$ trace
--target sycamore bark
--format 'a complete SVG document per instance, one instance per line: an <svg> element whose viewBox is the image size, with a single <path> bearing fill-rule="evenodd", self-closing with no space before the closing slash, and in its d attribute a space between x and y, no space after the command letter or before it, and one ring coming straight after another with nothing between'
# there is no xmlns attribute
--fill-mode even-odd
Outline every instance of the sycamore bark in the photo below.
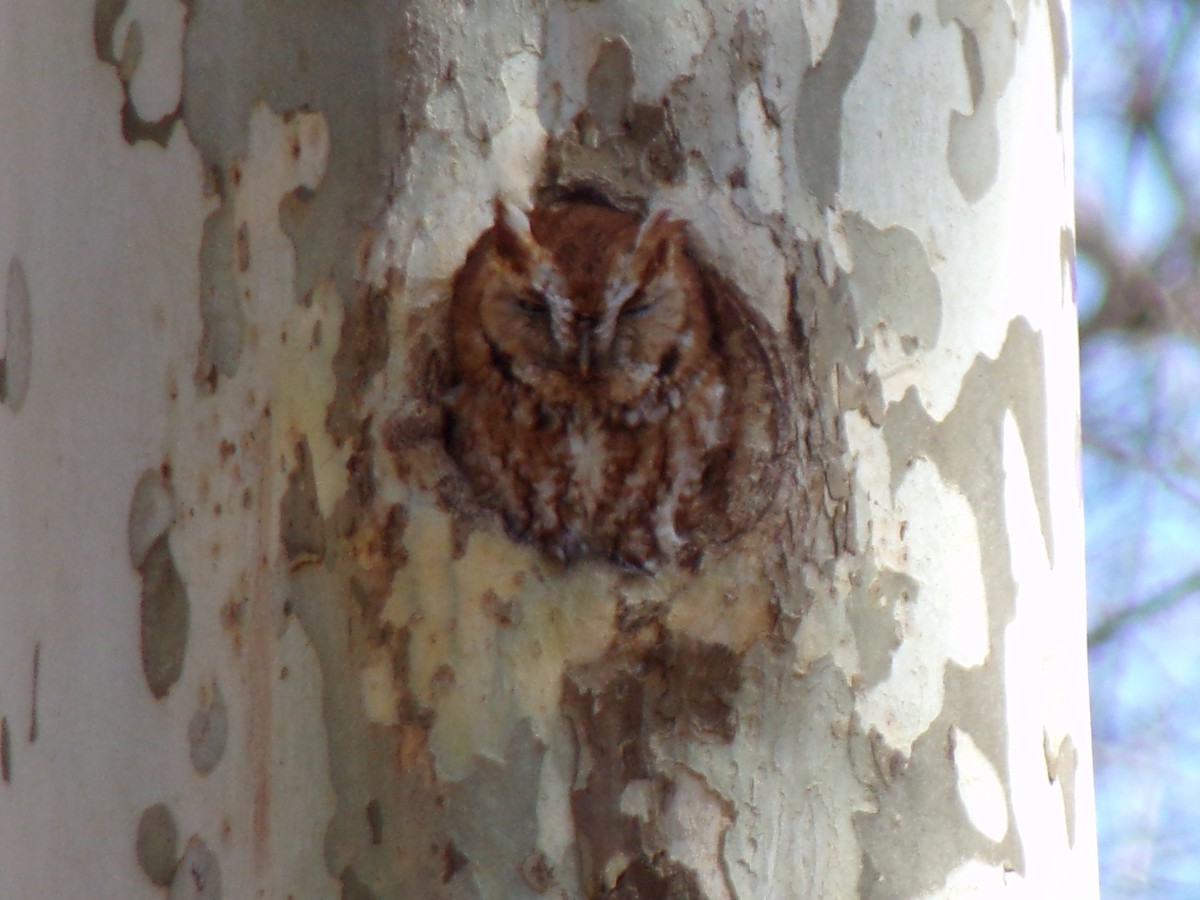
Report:
<svg viewBox="0 0 1200 900"><path fill-rule="evenodd" d="M1066 11L1062 4L749 0L567 0L292 2L137 0L14 0L0 9L0 262L5 266L0 413L0 891L6 896L391 898L676 897L698 898L1095 896L1096 875L1084 642ZM768 330L787 417L773 499L761 521L690 568L639 576L596 560L561 567L513 540L465 494L441 445L436 387L448 282L490 217L493 197L543 202L567 191L684 218L706 262L740 290Z"/></svg>

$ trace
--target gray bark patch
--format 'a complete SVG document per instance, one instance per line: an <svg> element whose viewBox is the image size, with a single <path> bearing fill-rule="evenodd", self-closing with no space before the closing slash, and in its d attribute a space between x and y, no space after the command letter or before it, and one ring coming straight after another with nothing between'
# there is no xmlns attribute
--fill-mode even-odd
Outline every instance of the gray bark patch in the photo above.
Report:
<svg viewBox="0 0 1200 900"><path fill-rule="evenodd" d="M634 98L637 78L634 53L625 37L617 36L601 44L585 79L586 103L569 122L559 122L564 80L578 64L552 51L539 70L539 118L551 137L546 154L539 200L543 204L569 196L598 196L626 210L645 212L645 199L661 184L677 184L684 178L687 159L677 132L673 101L666 97L657 101L639 102Z"/></svg>
<svg viewBox="0 0 1200 900"><path fill-rule="evenodd" d="M873 0L847 0L841 7L828 47L819 61L809 68L802 82L796 105L796 149L798 163L809 186L823 207L832 207L840 182L841 138L844 98L851 82L860 67L875 29L877 15Z"/></svg>
<svg viewBox="0 0 1200 900"><path fill-rule="evenodd" d="M911 759L886 750L876 734L855 737L869 746L858 754L870 760L864 778L873 788L879 811L854 815L854 823L865 857L857 895L865 900L890 900L925 895L943 884L947 873L964 859L974 858L996 865L1005 865L1021 870L1021 851L1011 831L1005 843L996 846L973 827L957 795L957 780L947 728L936 724L914 743Z"/></svg>
<svg viewBox="0 0 1200 900"><path fill-rule="evenodd" d="M606 136L620 133L629 127L634 79L632 56L629 46L624 40L618 39L606 43L602 48L588 75L587 84L588 108L600 134Z"/></svg>
<svg viewBox="0 0 1200 900"><path fill-rule="evenodd" d="M849 280L860 326L867 331L886 321L902 339L904 348L910 355L920 347L931 348L936 342L941 328L942 298L939 284L931 268L921 241L909 230L896 226L880 230L859 215L847 214L844 220L854 262L854 270Z"/></svg>
<svg viewBox="0 0 1200 900"><path fill-rule="evenodd" d="M219 900L222 896L222 886L219 862L216 856L199 837L193 836L189 840L171 885L169 900Z"/></svg>
<svg viewBox="0 0 1200 900"><path fill-rule="evenodd" d="M1062 228L1060 232L1060 259L1066 285L1063 303L1077 303L1076 292L1077 281L1076 262L1076 243L1074 231L1068 228Z"/></svg>
<svg viewBox="0 0 1200 900"><path fill-rule="evenodd" d="M966 0L941 0L938 10L940 21L956 23L961 31L963 64L968 81L973 110L967 115L952 111L947 148L947 165L962 195L969 203L981 199L993 185L999 173L1000 141L997 113L998 102L1012 77L1015 62L1016 28L1008 4L994 4L984 7Z"/></svg>
<svg viewBox="0 0 1200 900"><path fill-rule="evenodd" d="M1046 5L1053 44L1054 63L1056 84L1056 110L1058 129L1063 130L1062 112L1063 104L1071 62L1071 45L1066 3L1061 0L1051 0Z"/></svg>
<svg viewBox="0 0 1200 900"><path fill-rule="evenodd" d="M1052 567L1055 559L1047 463L1045 356L1043 340L1023 317L1013 320L998 358L992 360L980 354L963 380L963 387L954 410L939 423L926 413L914 388L890 409L884 427L892 467L894 491L905 474L907 459L924 456L935 462L941 475L966 495L976 513L982 547L1008 548L1002 517L1004 506L1002 427L1004 414L1011 409L1024 444L1047 557ZM1011 569L1007 551L985 556L985 585L1011 585ZM989 601L989 610L999 610L1005 623L1012 617L1012 598L998 605Z"/></svg>
<svg viewBox="0 0 1200 900"><path fill-rule="evenodd" d="M335 394L326 414L326 428L339 443L355 432L359 421L359 408L368 383L375 374L383 369L390 352L389 337L389 301L387 292L369 289L359 291L345 307L338 347L332 362L336 383Z"/></svg>
<svg viewBox="0 0 1200 900"><path fill-rule="evenodd" d="M342 890L340 900L376 900L376 894L362 881L351 867L346 867L341 874Z"/></svg>
<svg viewBox="0 0 1200 900"><path fill-rule="evenodd" d="M159 803L145 809L139 819L135 843L137 860L140 867L153 884L164 887L171 884L175 874L179 857L179 836L174 816L166 804Z"/></svg>
<svg viewBox="0 0 1200 900"><path fill-rule="evenodd" d="M32 317L29 287L23 265L18 257L14 256L10 262L7 277L5 300L4 356L0 358L0 400L15 411L19 411L23 405L28 391L32 364Z"/></svg>
<svg viewBox="0 0 1200 900"><path fill-rule="evenodd" d="M202 699L200 706L193 715L189 723L188 730L189 753L194 769L198 774L205 775L214 770L221 759L227 742L228 730L228 710L219 687L215 682Z"/></svg>
<svg viewBox="0 0 1200 900"><path fill-rule="evenodd" d="M143 671L152 695L159 699L165 697L182 673L189 627L189 603L186 590L173 559L166 533L151 546L139 570L142 580L141 615L141 648Z"/></svg>
<svg viewBox="0 0 1200 900"><path fill-rule="evenodd" d="M999 135L995 123L977 116L967 117L955 111L951 117L947 158L950 172L964 198L972 203L983 197L996 179L999 169Z"/></svg>
<svg viewBox="0 0 1200 900"><path fill-rule="evenodd" d="M459 878L472 882L477 896L501 896L514 899L529 896L527 861L538 853L538 787L545 761L545 746L536 738L525 721L515 727L502 763L480 760L479 768L468 778L446 787L444 806L454 837L443 850L443 883ZM553 885L553 871L543 872ZM498 822L504 822L504 828L495 827Z"/></svg>
<svg viewBox="0 0 1200 900"><path fill-rule="evenodd" d="M148 469L143 473L134 489L128 522L128 542L131 565L136 569L140 569L144 563L151 547L171 526L175 518L174 501L170 486L160 472Z"/></svg>
<svg viewBox="0 0 1200 900"><path fill-rule="evenodd" d="M37 741L39 732L38 709L38 693L40 674L40 652L41 644L39 640L34 646L30 700L30 722L28 736L28 740L31 744Z"/></svg>
<svg viewBox="0 0 1200 900"><path fill-rule="evenodd" d="M231 207L227 203L211 214L205 222L200 252L200 308L202 331L199 362L196 375L197 381L215 391L219 377L229 378L236 374L245 338L245 315L239 296L234 274L235 232Z"/></svg>
<svg viewBox="0 0 1200 900"><path fill-rule="evenodd" d="M867 690L885 679L891 671L892 657L901 642L896 616L897 606L914 601L919 594L919 585L907 574L883 569L869 585L864 602L846 603L846 614L850 625L854 632L861 663L861 689Z"/></svg>
<svg viewBox="0 0 1200 900"><path fill-rule="evenodd" d="M319 561L325 556L325 543L324 523L318 504L315 478L312 468L307 438L296 443L295 449L296 467L288 473L288 484L280 503L280 522L281 540L286 557L292 566Z"/></svg>
<svg viewBox="0 0 1200 900"><path fill-rule="evenodd" d="M164 471L145 470L133 490L127 527L130 562L142 578L141 606L141 647L143 670L151 691L156 698L163 698L181 675L186 646L189 620L189 604L185 587L175 565L167 538L175 517L173 492Z"/></svg>
<svg viewBox="0 0 1200 900"><path fill-rule="evenodd" d="M11 783L12 775L11 738L7 717L0 717L0 780L5 784Z"/></svg>
<svg viewBox="0 0 1200 900"><path fill-rule="evenodd" d="M1078 751L1070 735L1066 735L1057 748L1052 749L1049 745L1047 735L1045 748L1048 778L1052 784L1057 782L1062 792L1066 832L1069 846L1073 848L1075 844L1077 811L1076 806L1076 777L1078 773L1079 758Z"/></svg>
<svg viewBox="0 0 1200 900"><path fill-rule="evenodd" d="M726 646L702 643L668 634L638 657L606 660L576 670L564 683L562 706L573 727L580 759L588 761L586 771L578 771L570 805L580 848L583 885L589 896L609 898L659 897L702 898L696 873L666 853L660 824L674 785L672 776L658 768L654 746L659 739L683 737L726 744L734 740L739 726L735 703L743 680L741 659Z"/></svg>
<svg viewBox="0 0 1200 900"><path fill-rule="evenodd" d="M127 30L119 54L114 43L117 25L126 11L128 0L97 0L93 16L93 39L97 58L113 67L120 83L124 99L121 110L122 138L131 145L145 140L166 147L181 115L181 105L157 120L145 120L138 112L131 98L130 86L143 57L143 33L138 21L132 22Z"/></svg>
<svg viewBox="0 0 1200 900"><path fill-rule="evenodd" d="M868 738L873 773L866 776L878 795L879 813L855 818L866 858L860 896L884 898L912 896L934 890L963 858L972 858L1023 873L1026 854L1014 826L999 843L989 840L971 825L957 793L950 730L956 727L969 735L998 772L1010 772L1006 715L993 699L1004 695L1005 661L1009 648L1007 630L1013 620L1017 588L1012 575L1009 529L1005 519L1004 420L1011 413L1024 446L1047 559L1054 566L1054 548L1049 496L1044 341L1023 318L1013 320L999 355L994 360L980 354L965 376L956 406L941 422L930 418L914 388L889 408L883 428L891 462L894 490L905 475L905 461L919 456L933 461L942 477L968 499L978 525L988 612L988 659L981 666L966 668L952 663L946 666L943 713L914 744L911 759L889 753L875 734ZM1008 795L1007 822L1017 821ZM872 872L885 873L887 881L872 881Z"/></svg>
<svg viewBox="0 0 1200 900"><path fill-rule="evenodd" d="M398 47L417 44L424 27L420 11L396 0L379 0L358 4L330 4L301 0L282 6L235 2L190 4L184 39L182 119L214 180L223 207L213 215L228 218L231 196L219 186L232 183L237 162L247 157L250 113L259 102L282 114L303 109L321 113L329 127L330 153L323 180L298 207L282 211L280 222L297 247L295 295L298 301L332 273L342 294L350 292L358 261L347 240L346 223L371 221L383 199L387 170L383 152L402 169L406 144L423 117L430 84L421 52L408 59L391 57ZM218 235L232 256L233 227ZM494 71L487 72L494 91L504 92ZM388 29L377 28L380 21L392 23ZM437 52L424 43L421 50Z"/></svg>

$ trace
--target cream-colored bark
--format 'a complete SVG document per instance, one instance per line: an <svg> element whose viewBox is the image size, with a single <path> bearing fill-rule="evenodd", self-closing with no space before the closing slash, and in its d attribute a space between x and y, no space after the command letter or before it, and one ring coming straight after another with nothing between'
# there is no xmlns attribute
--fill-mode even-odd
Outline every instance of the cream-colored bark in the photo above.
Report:
<svg viewBox="0 0 1200 900"><path fill-rule="evenodd" d="M0 892L5 896L217 897L839 897L1092 896L1096 891L1083 623L1065 20L1061 5L667 0L297 3L17 0L0 10L0 261L6 266L0 399ZM438 407L449 280L490 219L494 196L528 205L583 191L629 210L665 209L686 222L695 252L745 297L755 319L780 413L743 439L774 496L753 527L708 548L697 566L634 574L597 559L561 565L515 539L471 494L442 445Z"/></svg>

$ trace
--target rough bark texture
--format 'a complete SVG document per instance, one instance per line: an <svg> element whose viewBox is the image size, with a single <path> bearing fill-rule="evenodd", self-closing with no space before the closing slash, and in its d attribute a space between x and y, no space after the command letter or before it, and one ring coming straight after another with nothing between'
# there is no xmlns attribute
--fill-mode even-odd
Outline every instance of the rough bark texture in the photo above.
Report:
<svg viewBox="0 0 1200 900"><path fill-rule="evenodd" d="M22 0L0 10L0 154L20 176L0 182L0 259L8 265L0 385L3 532L0 575L11 601L0 606L0 893L13 896L451 898L633 898L954 897L1013 890L1068 898L1096 893L1083 627L1071 269L1069 108L1063 10L1020 2L811 5L783 0L565 0L297 2L96 0L90 23L75 3ZM752 520L722 529L700 557L647 576L594 559L563 565L514 540L473 494L444 447L445 319L450 283L500 195L519 205L585 197L639 214L663 208L685 223L696 259L742 297L746 318L720 324L747 364L739 401L763 410L737 447Z"/></svg>

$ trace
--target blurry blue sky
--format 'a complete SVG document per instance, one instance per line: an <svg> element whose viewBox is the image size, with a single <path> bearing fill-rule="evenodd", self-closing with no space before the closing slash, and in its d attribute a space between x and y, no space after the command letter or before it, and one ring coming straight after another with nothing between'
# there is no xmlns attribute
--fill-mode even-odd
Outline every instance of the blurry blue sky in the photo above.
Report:
<svg viewBox="0 0 1200 900"><path fill-rule="evenodd" d="M1113 262L1082 257L1077 272L1078 304L1086 338L1081 349L1089 614L1093 643L1090 652L1102 887L1104 897L1200 898L1200 602L1200 377L1200 351L1193 340L1157 329L1089 330L1104 306ZM1200 54L1195 7L1180 0L1123 3L1081 0L1073 5L1076 117L1076 178L1080 229L1101 227L1118 263L1151 275L1181 310L1194 303L1198 243L1191 233L1200 227Z"/></svg>

